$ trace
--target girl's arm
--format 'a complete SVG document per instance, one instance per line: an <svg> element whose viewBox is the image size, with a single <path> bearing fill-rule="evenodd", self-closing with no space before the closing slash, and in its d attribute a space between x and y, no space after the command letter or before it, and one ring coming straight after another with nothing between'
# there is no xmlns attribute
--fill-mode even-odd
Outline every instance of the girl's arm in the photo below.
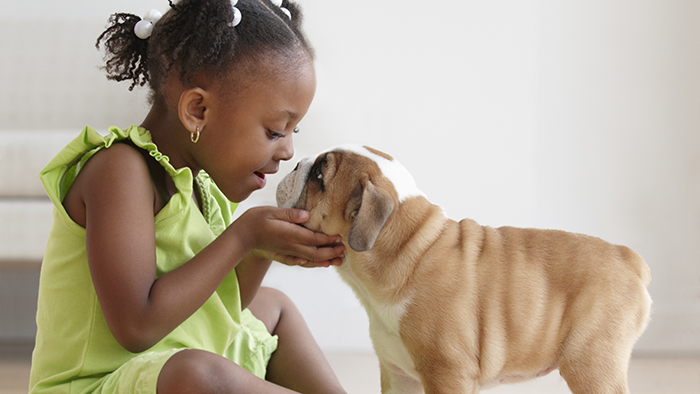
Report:
<svg viewBox="0 0 700 394"><path fill-rule="evenodd" d="M254 253L250 253L236 266L236 273L238 278L241 304L241 309L246 309L255 297L264 277L273 261L263 256L258 255Z"/></svg>
<svg viewBox="0 0 700 394"><path fill-rule="evenodd" d="M66 199L66 206L74 220L85 227L88 262L96 292L109 328L119 343L131 352L141 352L153 346L203 305L230 271L252 250L261 246L276 249L278 253L302 256L301 262L308 260L328 260L338 256L338 249L317 247L338 241L333 237L315 234L292 223L275 218L259 221L266 211L242 216L201 252L180 267L159 277L156 276L155 232L154 221L156 194L146 161L137 150L125 144L116 144L112 148L101 151L91 159L76 179ZM273 241L261 242L262 235L273 237ZM83 206L75 210L76 201Z"/></svg>

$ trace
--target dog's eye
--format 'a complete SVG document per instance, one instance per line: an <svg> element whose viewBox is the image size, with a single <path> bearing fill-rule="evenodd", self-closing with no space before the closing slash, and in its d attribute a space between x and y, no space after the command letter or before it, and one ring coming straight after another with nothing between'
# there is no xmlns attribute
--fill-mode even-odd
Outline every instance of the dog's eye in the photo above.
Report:
<svg viewBox="0 0 700 394"><path fill-rule="evenodd" d="M324 189L323 172L323 167L325 163L325 160L320 160L314 164L311 170L310 175L310 179L314 181L319 184L322 190Z"/></svg>
<svg viewBox="0 0 700 394"><path fill-rule="evenodd" d="M322 180L323 179L322 166L319 162L319 165L314 166L313 173L313 177L318 180Z"/></svg>

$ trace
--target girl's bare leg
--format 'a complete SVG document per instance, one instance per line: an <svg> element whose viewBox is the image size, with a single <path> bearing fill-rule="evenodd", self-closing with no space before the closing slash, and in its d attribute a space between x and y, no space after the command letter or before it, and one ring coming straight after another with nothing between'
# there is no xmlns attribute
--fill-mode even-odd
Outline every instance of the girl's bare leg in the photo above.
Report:
<svg viewBox="0 0 700 394"><path fill-rule="evenodd" d="M157 394L178 394L211 393L231 394L242 393L248 394L261 393L290 394L292 391L263 380L257 377L230 360L216 354L200 350L188 349L177 353L168 360L162 369L158 377Z"/></svg>
<svg viewBox="0 0 700 394"><path fill-rule="evenodd" d="M289 298L281 292L270 288L261 287L249 307L250 311L265 324L270 333L279 337L278 349L274 352L268 366L266 379L271 382L305 394L345 393L345 392L297 308Z"/></svg>
<svg viewBox="0 0 700 394"><path fill-rule="evenodd" d="M271 333L279 336L279 345L268 366L267 381L258 378L230 360L210 352L191 349L181 351L170 358L164 366L159 375L157 389L158 394L179 393L183 394L206 393L239 393L254 394L258 393L287 394L297 392L306 394L323 393L345 393L295 305L282 293L276 290L262 287L248 308L252 313L263 322Z"/></svg>

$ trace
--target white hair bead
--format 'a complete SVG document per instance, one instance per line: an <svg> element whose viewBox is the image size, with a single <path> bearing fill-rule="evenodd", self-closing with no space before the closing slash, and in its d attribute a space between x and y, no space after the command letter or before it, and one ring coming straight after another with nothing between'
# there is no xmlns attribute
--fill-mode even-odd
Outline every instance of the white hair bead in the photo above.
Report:
<svg viewBox="0 0 700 394"><path fill-rule="evenodd" d="M134 32L137 37L141 39L146 39L150 37L152 33L153 29L153 23L145 19L141 19L134 27Z"/></svg>
<svg viewBox="0 0 700 394"><path fill-rule="evenodd" d="M161 19L162 15L159 11L155 9L151 9L146 13L140 21L135 24L134 28L134 32L137 37L141 39L147 39L151 36L153 29L153 25Z"/></svg>
<svg viewBox="0 0 700 394"><path fill-rule="evenodd" d="M230 0L232 7L235 7L237 5L238 1L239 0Z"/></svg>
<svg viewBox="0 0 700 394"><path fill-rule="evenodd" d="M283 0L270 0L275 6L279 7L282 12L287 15L290 20L292 19L291 13L287 8L283 7L282 6Z"/></svg>
<svg viewBox="0 0 700 394"><path fill-rule="evenodd" d="M233 7L233 19L231 23L229 24L231 27L235 27L236 26L240 23L242 19L242 15L239 9L235 7Z"/></svg>
<svg viewBox="0 0 700 394"><path fill-rule="evenodd" d="M159 11L155 9L151 9L144 15L143 19L149 21L153 24L155 24L161 19L162 15Z"/></svg>
<svg viewBox="0 0 700 394"><path fill-rule="evenodd" d="M280 10L287 15L290 20L291 20L291 17L292 19L291 13L288 9L284 7L280 7Z"/></svg>

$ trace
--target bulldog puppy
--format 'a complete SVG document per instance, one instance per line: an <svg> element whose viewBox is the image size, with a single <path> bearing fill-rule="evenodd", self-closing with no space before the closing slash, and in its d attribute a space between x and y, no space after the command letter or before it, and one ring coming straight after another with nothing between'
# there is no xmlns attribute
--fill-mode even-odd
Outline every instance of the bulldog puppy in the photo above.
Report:
<svg viewBox="0 0 700 394"><path fill-rule="evenodd" d="M471 220L451 221L418 190L409 172L389 155L367 147L351 146L331 150L313 159L305 159L278 185L278 206L309 210L312 216L305 226L315 231L341 235L348 249L344 263L338 269L341 276L352 288L368 313L371 339L380 362L382 393L477 393L481 388L540 377L558 368L574 394L628 394L627 369L633 345L648 324L651 302L647 289L651 272L642 258L631 249L588 236L560 231L482 226Z"/></svg>

